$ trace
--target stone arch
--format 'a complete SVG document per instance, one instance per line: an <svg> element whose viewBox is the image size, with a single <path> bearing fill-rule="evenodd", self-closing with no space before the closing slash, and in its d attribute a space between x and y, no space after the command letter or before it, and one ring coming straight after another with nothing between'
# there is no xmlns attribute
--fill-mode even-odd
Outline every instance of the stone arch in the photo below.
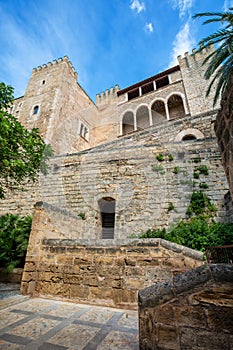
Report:
<svg viewBox="0 0 233 350"><path fill-rule="evenodd" d="M201 139L205 137L203 133L200 130L192 128L188 128L188 129L183 130L180 132L178 134L175 138L174 141L184 141L197 139Z"/></svg>
<svg viewBox="0 0 233 350"><path fill-rule="evenodd" d="M122 119L122 127L121 134L124 135L128 134L129 133L134 131L134 115L132 111L126 111L123 116Z"/></svg>
<svg viewBox="0 0 233 350"><path fill-rule="evenodd" d="M169 119L175 119L184 117L186 113L184 105L184 98L182 94L180 93L171 93L167 98L167 105L169 113Z"/></svg>
<svg viewBox="0 0 233 350"><path fill-rule="evenodd" d="M156 99L158 100L153 101L151 105L152 124L152 125L157 124L161 122L162 122L167 119L166 113L166 109L164 101L161 99Z"/></svg>
<svg viewBox="0 0 233 350"><path fill-rule="evenodd" d="M112 197L102 197L98 202L99 207L101 215L102 231L102 239L114 239L115 217L116 200Z"/></svg>
<svg viewBox="0 0 233 350"><path fill-rule="evenodd" d="M147 105L141 105L137 108L136 115L136 120L137 130L142 130L149 127L150 125L150 120L149 109Z"/></svg>

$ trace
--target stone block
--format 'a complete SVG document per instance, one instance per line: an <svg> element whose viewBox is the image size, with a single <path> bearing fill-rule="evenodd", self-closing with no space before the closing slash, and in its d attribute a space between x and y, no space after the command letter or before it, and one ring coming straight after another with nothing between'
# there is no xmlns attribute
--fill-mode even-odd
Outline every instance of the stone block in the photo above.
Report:
<svg viewBox="0 0 233 350"><path fill-rule="evenodd" d="M179 333L176 327L175 326L159 325L158 324L157 333L157 337L158 341L157 342L159 349L176 350L180 350Z"/></svg>

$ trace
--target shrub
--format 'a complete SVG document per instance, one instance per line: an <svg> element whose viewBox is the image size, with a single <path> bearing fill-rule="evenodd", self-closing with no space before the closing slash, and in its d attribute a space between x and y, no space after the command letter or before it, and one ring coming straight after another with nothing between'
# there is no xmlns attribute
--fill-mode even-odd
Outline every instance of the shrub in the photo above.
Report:
<svg viewBox="0 0 233 350"><path fill-rule="evenodd" d="M197 163L201 162L201 158L196 158L192 161L195 163Z"/></svg>
<svg viewBox="0 0 233 350"><path fill-rule="evenodd" d="M200 173L201 174L206 175L210 174L209 173L207 166L203 165L201 166L199 166L198 169Z"/></svg>
<svg viewBox="0 0 233 350"><path fill-rule="evenodd" d="M156 157L156 159L160 162L164 161L164 157L163 154L158 154Z"/></svg>
<svg viewBox="0 0 233 350"><path fill-rule="evenodd" d="M22 217L17 215L7 214L0 217L0 266L4 268L8 272L12 270L16 267L23 267L24 265L25 259L31 227L32 218L30 216Z"/></svg>
<svg viewBox="0 0 233 350"><path fill-rule="evenodd" d="M77 215L83 220L85 220L85 213L81 212Z"/></svg>
<svg viewBox="0 0 233 350"><path fill-rule="evenodd" d="M173 173L176 174L180 173L180 171L181 171L179 166L175 166L173 170Z"/></svg>
<svg viewBox="0 0 233 350"><path fill-rule="evenodd" d="M168 231L164 228L155 230L152 229L148 230L139 237L142 238L160 238L165 239L172 242L183 245L190 248L204 252L207 246L211 246L224 245L228 245L232 244L233 238L233 224L229 223L217 223L213 221L209 223L205 217L198 216L200 217L192 217L189 221L181 220L176 226L172 228Z"/></svg>
<svg viewBox="0 0 233 350"><path fill-rule="evenodd" d="M157 166L152 166L152 170L156 172L160 172L160 173L164 174L165 172L162 165L155 165Z"/></svg>
<svg viewBox="0 0 233 350"><path fill-rule="evenodd" d="M207 189L209 187L207 183L201 182L199 185L200 188L203 189Z"/></svg>
<svg viewBox="0 0 233 350"><path fill-rule="evenodd" d="M200 176L199 173L194 171L193 176L194 179L199 179Z"/></svg>
<svg viewBox="0 0 233 350"><path fill-rule="evenodd" d="M173 155L171 154L169 154L168 157L169 162L173 161L174 159Z"/></svg>
<svg viewBox="0 0 233 350"><path fill-rule="evenodd" d="M209 215L214 212L216 211L216 207L212 204L210 199L203 191L199 191L197 192L193 192L191 198L190 203L186 212L187 216L191 217L193 215L203 215L204 213Z"/></svg>
<svg viewBox="0 0 233 350"><path fill-rule="evenodd" d="M169 206L168 207L167 212L169 212L175 209L174 204L171 202L169 202Z"/></svg>

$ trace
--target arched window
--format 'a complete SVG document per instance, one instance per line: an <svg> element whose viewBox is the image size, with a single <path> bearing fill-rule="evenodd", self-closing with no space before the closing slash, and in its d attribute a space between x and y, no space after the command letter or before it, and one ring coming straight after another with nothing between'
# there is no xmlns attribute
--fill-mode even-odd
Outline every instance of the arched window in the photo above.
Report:
<svg viewBox="0 0 233 350"><path fill-rule="evenodd" d="M151 108L152 116L152 125L157 124L166 120L166 114L165 105L163 101L159 100L158 100L153 103Z"/></svg>
<svg viewBox="0 0 233 350"><path fill-rule="evenodd" d="M127 111L124 115L122 121L122 134L125 135L129 133L134 131L134 117L133 112L129 111Z"/></svg>
<svg viewBox="0 0 233 350"><path fill-rule="evenodd" d="M188 128L179 132L176 136L174 140L175 141L177 142L184 141L199 139L203 139L205 137L203 133L199 130L194 128Z"/></svg>
<svg viewBox="0 0 233 350"><path fill-rule="evenodd" d="M37 104L35 107L34 105L33 114L34 115L38 114L39 110L39 106Z"/></svg>
<svg viewBox="0 0 233 350"><path fill-rule="evenodd" d="M114 198L110 197L104 197L98 201L99 206L101 215L102 227L102 239L113 239L114 237L115 217L115 204L116 202Z"/></svg>
<svg viewBox="0 0 233 350"><path fill-rule="evenodd" d="M185 116L185 112L184 108L183 101L182 97L176 94L174 94L169 98L168 102L169 118L172 119L181 118Z"/></svg>
<svg viewBox="0 0 233 350"><path fill-rule="evenodd" d="M137 124L137 128L138 130L142 130L149 127L150 126L149 117L149 110L147 106L143 105L138 108L136 115Z"/></svg>
<svg viewBox="0 0 233 350"><path fill-rule="evenodd" d="M195 140L197 139L195 135L189 134L187 135L185 135L182 139L182 141L186 141Z"/></svg>

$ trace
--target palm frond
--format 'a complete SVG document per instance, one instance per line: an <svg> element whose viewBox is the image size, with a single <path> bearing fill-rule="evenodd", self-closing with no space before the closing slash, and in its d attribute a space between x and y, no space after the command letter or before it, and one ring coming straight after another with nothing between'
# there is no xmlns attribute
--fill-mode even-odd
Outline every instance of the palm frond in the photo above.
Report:
<svg viewBox="0 0 233 350"><path fill-rule="evenodd" d="M230 11L233 11L233 6L226 12L221 13L219 12L208 12L195 14L192 18L196 18L209 17L202 24L207 24L215 22L220 22L224 27L209 35L200 40L199 44L199 48L198 52L208 48L211 44L219 44L218 48L212 52L203 60L203 65L209 64L208 65L204 74L205 79L211 79L210 83L207 90L206 95L207 97L209 95L211 90L215 87L215 92L214 97L213 106L215 106L221 93L222 95L226 88L228 80L233 72L233 13Z"/></svg>

